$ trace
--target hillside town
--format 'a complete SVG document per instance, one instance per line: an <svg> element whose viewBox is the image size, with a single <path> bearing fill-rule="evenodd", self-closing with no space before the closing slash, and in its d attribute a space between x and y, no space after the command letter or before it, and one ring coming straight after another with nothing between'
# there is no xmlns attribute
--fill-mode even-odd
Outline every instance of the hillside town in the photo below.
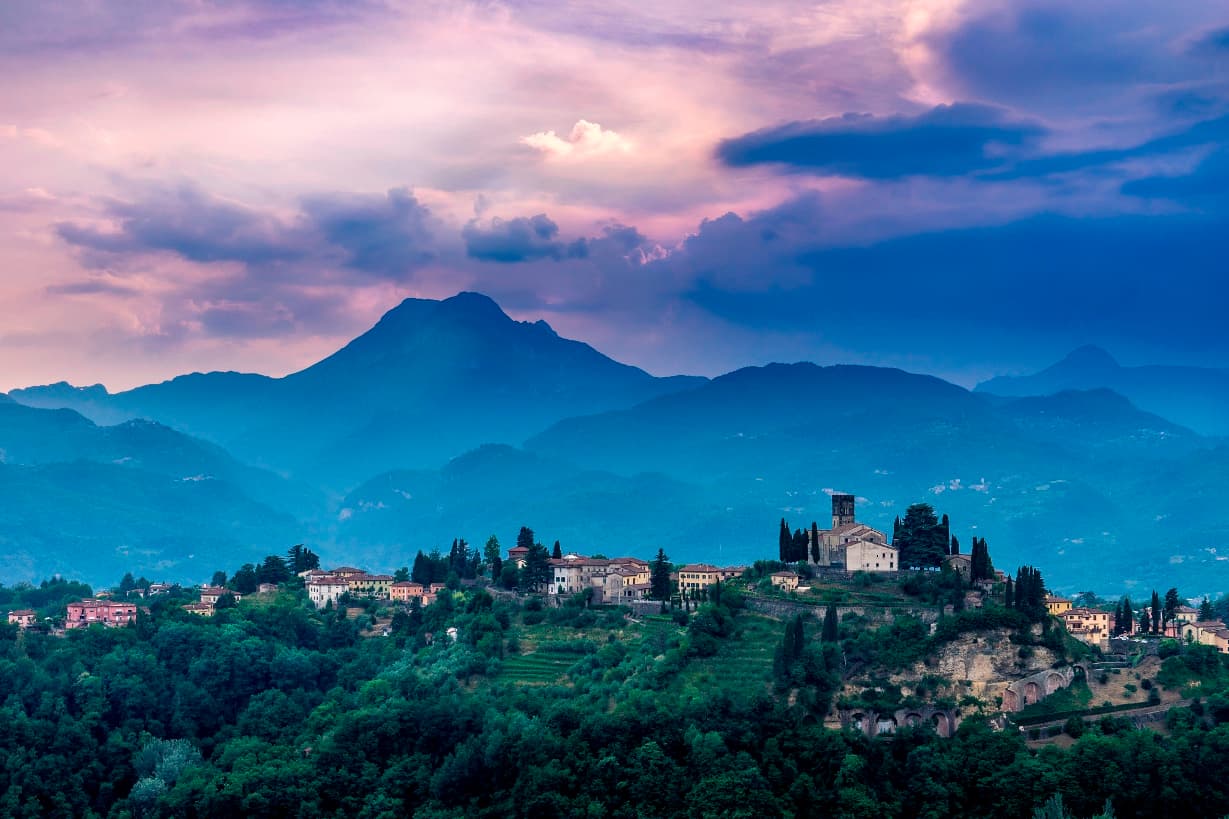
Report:
<svg viewBox="0 0 1229 819"><path fill-rule="evenodd" d="M674 607L705 599L708 591L721 583L740 582L756 594L803 600L826 584L847 582L858 576L895 576L907 570L901 559L905 521L896 520L894 538L856 519L856 497L834 493L830 528L801 529L791 533L782 520L778 569L764 574L766 582L757 587L747 583L760 575L750 567L691 563L668 567L668 594L654 593L652 561L633 556L609 557L568 552L547 557L541 544L518 543L497 559L523 580L536 560L543 564L530 582L499 590L497 578L467 578L455 581L460 585L540 597L555 607L580 595L588 606L625 606L650 600L667 601ZM1173 599L1173 591L1166 607L1132 607L1129 612L1077 604L1068 598L1046 593L1043 608L1075 639L1102 652L1110 652L1113 642L1151 635L1210 647L1229 655L1229 627L1209 613ZM428 608L450 584L443 581L419 581L345 565L326 570L314 565L293 575L315 609L336 608L363 601L383 601L393 606ZM120 590L98 592L93 598L67 603L62 617L42 618L31 608L9 610L6 622L21 629L47 629L55 633L97 625L114 628L132 625L147 608L139 602L181 591L177 585L155 582ZM1012 582L1005 572L991 567L983 540L980 544L984 557L979 568L976 538L973 555L959 552L946 515L933 526L943 551L929 570L954 573L968 582L969 588L961 604L975 609L1009 592ZM277 595L282 584L261 581L247 594L222 582L202 584L180 608L193 616L208 617L249 597Z"/></svg>

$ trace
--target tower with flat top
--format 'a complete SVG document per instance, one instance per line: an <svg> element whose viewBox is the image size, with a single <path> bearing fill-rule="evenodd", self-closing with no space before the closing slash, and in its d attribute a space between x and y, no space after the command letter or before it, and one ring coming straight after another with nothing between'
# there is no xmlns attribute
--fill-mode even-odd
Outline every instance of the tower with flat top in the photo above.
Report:
<svg viewBox="0 0 1229 819"><path fill-rule="evenodd" d="M832 529L837 529L843 526L855 523L855 496L847 494L833 494L832 499Z"/></svg>

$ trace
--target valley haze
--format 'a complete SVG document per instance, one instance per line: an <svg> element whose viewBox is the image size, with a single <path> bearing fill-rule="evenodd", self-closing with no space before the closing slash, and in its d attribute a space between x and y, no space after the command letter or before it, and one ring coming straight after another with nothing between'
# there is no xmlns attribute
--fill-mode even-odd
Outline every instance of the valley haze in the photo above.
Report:
<svg viewBox="0 0 1229 819"><path fill-rule="evenodd" d="M1148 378L1125 376L1107 353L1086 348L1034 377L990 380L975 390L894 368L796 363L743 368L714 378L652 376L557 334L545 321L514 322L487 296L466 292L443 300L407 299L335 354L284 378L232 372L195 373L117 393L62 383L14 390L0 401L0 480L10 501L0 513L1 579L8 583L62 573L99 581L126 571L197 583L215 569L304 541L326 556L389 570L454 538L511 537L523 524L574 549L648 555L667 543L676 559L747 563L770 554L778 519L800 528L826 518L831 492L854 491L863 520L885 531L910 503L923 501L950 515L961 538L985 537L1003 565L1040 561L1055 590L1129 591L1171 581L1198 595L1223 593L1227 459L1215 422L1197 431L1158 414L1175 406L1175 381L1200 387L1225 377L1218 371L1151 369ZM1223 417L1223 395L1206 391L1204 411L1182 416L1192 426Z"/></svg>

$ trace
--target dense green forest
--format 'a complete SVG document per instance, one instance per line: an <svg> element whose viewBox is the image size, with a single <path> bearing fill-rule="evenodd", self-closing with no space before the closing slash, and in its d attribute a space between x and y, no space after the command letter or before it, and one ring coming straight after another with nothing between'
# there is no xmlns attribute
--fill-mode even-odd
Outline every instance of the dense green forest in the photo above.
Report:
<svg viewBox="0 0 1229 819"><path fill-rule="evenodd" d="M580 599L560 608L471 588L445 592L428 608L402 610L385 623L372 602L361 611L312 611L292 580L270 599L246 600L207 619L183 612L175 594L153 600L134 628L73 630L61 637L3 627L0 643L0 816L713 817L855 817L1026 816L1059 794L1070 816L1100 816L1108 799L1116 817L1229 814L1229 700L1216 692L1229 686L1222 658L1194 646L1166 660L1165 680L1176 686L1200 683L1205 698L1171 712L1163 734L1132 729L1113 717L1074 726L1075 744L1030 749L1019 731L994 731L985 717L967 717L954 738L939 738L928 728L903 728L890 741L824 728L821 721L834 695L840 658L916 648L927 638L904 625L884 630L880 641L846 624L772 620L744 611L738 593L713 595L696 610L630 622L621 609L588 609ZM955 617L931 639L976 623L971 612Z"/></svg>

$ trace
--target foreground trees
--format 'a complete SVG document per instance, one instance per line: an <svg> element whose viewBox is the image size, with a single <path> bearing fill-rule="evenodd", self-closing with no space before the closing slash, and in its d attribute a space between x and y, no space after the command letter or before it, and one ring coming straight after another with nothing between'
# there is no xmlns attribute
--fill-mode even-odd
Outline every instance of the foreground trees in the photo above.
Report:
<svg viewBox="0 0 1229 819"><path fill-rule="evenodd" d="M1108 797L1118 819L1161 815L1220 816L1229 813L1229 790L1220 774L1229 763L1229 667L1207 646L1177 647L1157 681L1178 687L1198 683L1204 699L1193 708L1174 709L1164 738L1112 718L1087 723L1073 746L1029 750L1018 732L994 732L984 719L967 718L953 739L939 739L930 729L902 727L890 742L825 729L820 718L846 664L859 665L895 652L908 665L928 638L922 623L902 620L874 632L840 627L836 615L768 621L741 610L736 592L722 584L681 629L663 617L632 638L620 611L517 604L481 590L443 592L435 605L398 612L388 637L362 637L367 620L311 610L293 588L257 605L245 601L206 620L180 612L178 599L157 599L135 629L83 629L62 637L0 632L0 816L146 817L171 816L539 817L898 816L1025 817L1058 794L1065 813L1084 818L1101 813ZM745 659L763 648L780 658L760 676L748 675ZM769 635L762 647L746 638L756 624ZM555 671L540 674L547 654L556 657ZM546 626L525 643L533 622Z"/></svg>

